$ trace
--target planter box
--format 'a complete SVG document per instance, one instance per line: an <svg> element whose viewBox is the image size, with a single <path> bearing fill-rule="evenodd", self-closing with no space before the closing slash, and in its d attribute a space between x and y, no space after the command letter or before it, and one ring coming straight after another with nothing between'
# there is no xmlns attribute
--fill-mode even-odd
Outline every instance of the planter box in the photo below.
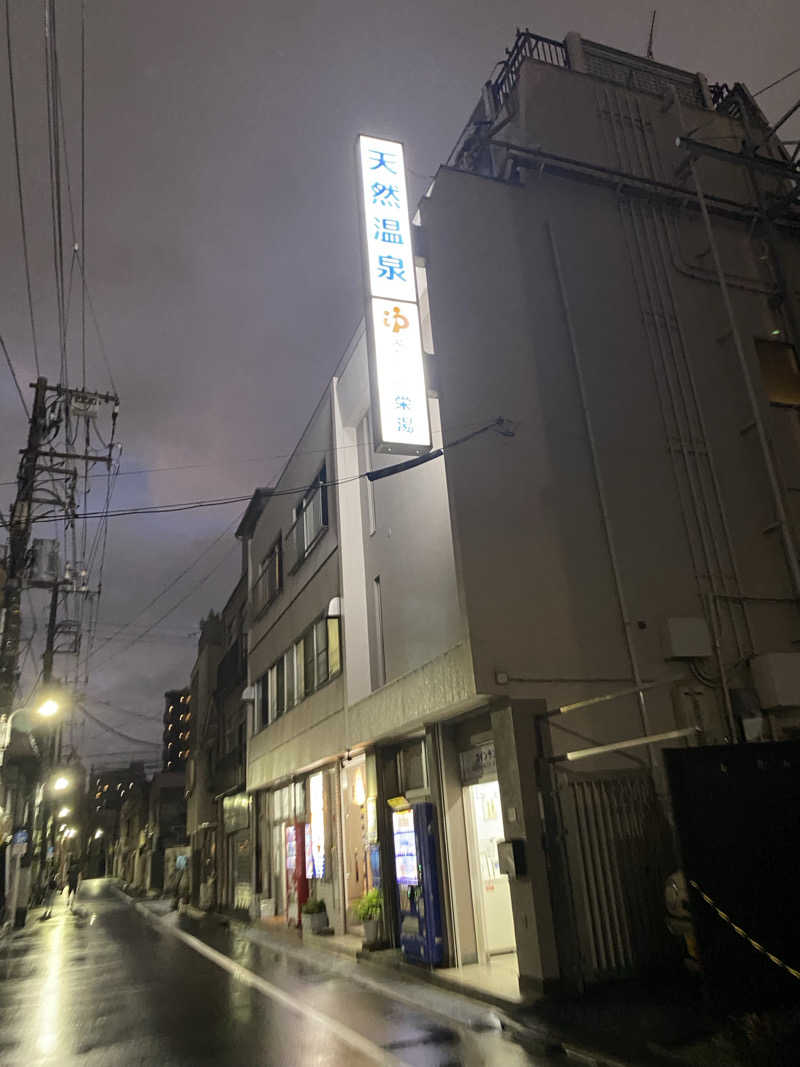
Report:
<svg viewBox="0 0 800 1067"><path fill-rule="evenodd" d="M328 922L327 911L323 911L303 915L303 926L308 928L313 933L318 933L328 928Z"/></svg>
<svg viewBox="0 0 800 1067"><path fill-rule="evenodd" d="M367 947L374 945L378 942L380 934L380 919L368 919L363 920L364 936L364 945Z"/></svg>

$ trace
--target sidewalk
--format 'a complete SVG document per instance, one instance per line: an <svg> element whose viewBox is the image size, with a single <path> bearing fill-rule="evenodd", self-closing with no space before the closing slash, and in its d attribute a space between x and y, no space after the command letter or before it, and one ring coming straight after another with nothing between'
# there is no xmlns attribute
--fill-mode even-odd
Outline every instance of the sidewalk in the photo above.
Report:
<svg viewBox="0 0 800 1067"><path fill-rule="evenodd" d="M512 1032L535 1053L561 1053L573 1060L604 1067L737 1067L748 1061L737 1058L730 1040L710 1024L704 1012L701 989L691 984L673 986L625 982L587 993L581 1000L561 1001L545 998L522 1002L486 994L459 984L442 971L426 970L403 961L395 951L364 952L358 938L306 935L277 923L269 927L188 907L181 912L198 938L208 941L219 926L229 926L237 935L326 973L332 973L402 1002L474 1030L501 1028ZM176 923L180 920L170 900L126 898L152 920Z"/></svg>

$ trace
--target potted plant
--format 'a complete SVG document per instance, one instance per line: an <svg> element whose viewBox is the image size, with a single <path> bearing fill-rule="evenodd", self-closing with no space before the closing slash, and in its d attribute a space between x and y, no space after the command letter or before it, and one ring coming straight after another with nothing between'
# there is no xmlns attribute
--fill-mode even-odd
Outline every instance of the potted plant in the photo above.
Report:
<svg viewBox="0 0 800 1067"><path fill-rule="evenodd" d="M376 887L367 892L356 902L355 907L356 916L364 924L364 940L366 945L373 945L378 941L380 921L383 908L383 900L381 890Z"/></svg>
<svg viewBox="0 0 800 1067"><path fill-rule="evenodd" d="M322 930L327 928L328 924L328 920L325 901L313 898L310 898L303 904L302 911L304 918L308 917L311 933L318 933Z"/></svg>

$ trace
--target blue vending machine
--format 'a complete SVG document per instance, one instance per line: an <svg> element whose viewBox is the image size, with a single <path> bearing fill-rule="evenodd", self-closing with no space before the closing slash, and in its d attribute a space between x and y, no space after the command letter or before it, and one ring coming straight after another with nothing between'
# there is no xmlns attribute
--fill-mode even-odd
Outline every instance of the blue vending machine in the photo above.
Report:
<svg viewBox="0 0 800 1067"><path fill-rule="evenodd" d="M393 830L396 877L398 890L401 947L405 956L411 960L433 966L441 964L444 954L444 937L437 865L434 805L426 802L393 812Z"/></svg>

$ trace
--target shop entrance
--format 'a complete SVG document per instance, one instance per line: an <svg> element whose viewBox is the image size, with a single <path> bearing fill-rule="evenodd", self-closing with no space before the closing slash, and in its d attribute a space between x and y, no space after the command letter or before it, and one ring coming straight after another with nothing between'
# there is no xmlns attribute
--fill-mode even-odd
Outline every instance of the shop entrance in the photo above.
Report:
<svg viewBox="0 0 800 1067"><path fill-rule="evenodd" d="M508 877L500 873L497 852L497 843L504 839L499 783L495 780L468 785L463 791L468 848L468 854L479 956L482 962L488 962L490 957L515 952L516 948L512 908Z"/></svg>
<svg viewBox="0 0 800 1067"><path fill-rule="evenodd" d="M346 929L361 928L354 914L354 905L367 891L381 885L377 830L376 788L374 782L374 756L360 755L349 761L340 776L342 799L345 893L345 915Z"/></svg>

